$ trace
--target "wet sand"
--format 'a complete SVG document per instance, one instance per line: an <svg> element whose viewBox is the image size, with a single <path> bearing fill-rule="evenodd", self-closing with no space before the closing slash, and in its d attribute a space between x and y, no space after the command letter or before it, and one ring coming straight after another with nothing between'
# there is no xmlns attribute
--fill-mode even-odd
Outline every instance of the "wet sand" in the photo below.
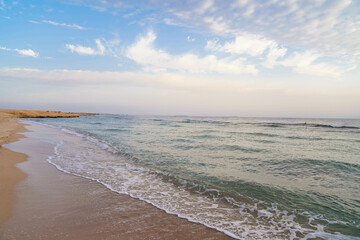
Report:
<svg viewBox="0 0 360 240"><path fill-rule="evenodd" d="M32 131L24 134L28 137L7 145L12 151L20 152L28 155L28 160L16 165L28 176L16 185L15 190L16 202L12 216L0 226L0 240L19 239L127 239L232 239L222 233L199 224L189 222L174 215L169 214L147 203L122 194L115 193L106 188L100 183L61 172L53 166L46 162L47 156L52 155L54 144L43 139L41 134L46 134L46 128L33 125L28 128Z"/></svg>
<svg viewBox="0 0 360 240"><path fill-rule="evenodd" d="M6 221L10 217L12 212L15 199L14 188L17 183L26 177L26 175L18 169L15 165L26 160L27 156L25 154L14 152L4 147L4 145L18 140L18 139L23 137L23 135L17 133L26 131L22 124L21 124L9 114L0 113L0 196L0 225Z"/></svg>

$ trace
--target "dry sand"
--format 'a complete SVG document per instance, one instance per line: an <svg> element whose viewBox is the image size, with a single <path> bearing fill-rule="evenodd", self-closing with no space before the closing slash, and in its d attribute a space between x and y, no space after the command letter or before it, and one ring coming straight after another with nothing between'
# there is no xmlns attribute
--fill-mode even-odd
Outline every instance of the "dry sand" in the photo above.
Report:
<svg viewBox="0 0 360 240"><path fill-rule="evenodd" d="M44 134L56 134L55 130L36 125L27 126L31 131L24 134L28 137L7 145L12 151L25 153L26 155L2 149L1 161L9 162L9 167L13 170L6 175L17 176L14 182L11 177L1 180L7 188L1 189L1 197L4 190L11 193L16 182L15 192L16 200L12 216L0 226L0 239L4 240L17 239L27 240L40 239L74 239L78 240L105 239L232 239L222 233L199 224L189 222L174 215L169 214L147 203L122 194L115 193L96 182L61 172L46 162L46 158L53 153L54 143L44 140ZM7 195L11 196L7 202L2 202L1 214L7 217L11 213L4 210L13 203L14 196L8 193ZM14 119L4 118L5 126L14 126L14 129L22 131L24 129ZM28 154L28 160L17 165L24 174L14 167L15 161L7 157L10 152L23 158L17 158L17 162L23 161ZM14 140L14 137L6 137L7 141ZM1 126L2 132L10 132ZM27 176L24 180L25 173Z"/></svg>

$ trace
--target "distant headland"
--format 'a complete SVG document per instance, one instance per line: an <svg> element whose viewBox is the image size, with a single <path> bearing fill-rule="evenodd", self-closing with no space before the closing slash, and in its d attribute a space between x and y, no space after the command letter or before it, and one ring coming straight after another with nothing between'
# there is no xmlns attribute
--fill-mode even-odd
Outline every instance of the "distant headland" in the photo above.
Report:
<svg viewBox="0 0 360 240"><path fill-rule="evenodd" d="M72 113L59 111L41 110L29 110L9 109L0 109L0 113L7 114L14 117L21 118L67 118L78 117L84 115L99 115L95 113L76 113L70 112Z"/></svg>

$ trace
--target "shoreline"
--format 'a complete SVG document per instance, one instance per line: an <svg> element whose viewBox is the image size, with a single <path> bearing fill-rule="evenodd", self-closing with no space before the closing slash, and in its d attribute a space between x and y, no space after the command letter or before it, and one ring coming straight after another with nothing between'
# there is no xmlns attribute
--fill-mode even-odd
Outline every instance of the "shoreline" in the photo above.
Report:
<svg viewBox="0 0 360 240"><path fill-rule="evenodd" d="M42 140L46 134L52 134L52 130L31 125L27 127L32 131L25 133L26 137L17 142L10 144L9 148L17 152L27 153L28 157L27 161L17 165L19 169L27 174L27 178L16 185L15 193L18 200L15 204L13 215L0 229L0 239L37 239L41 237L46 239L182 239L186 238L193 239L232 239L223 233L200 224L191 222L159 209L144 201L132 198L130 196L113 192L100 183L65 173L58 170L46 161L47 157L53 154L54 143Z"/></svg>
<svg viewBox="0 0 360 240"><path fill-rule="evenodd" d="M16 184L25 179L27 175L18 169L16 165L19 163L26 161L27 157L25 154L12 151L3 145L18 141L21 137L22 138L26 137L21 133L29 131L24 128L24 124L19 122L13 117L9 114L4 113L0 113L0 190L1 194L0 203L0 226L11 217L16 199L14 191Z"/></svg>

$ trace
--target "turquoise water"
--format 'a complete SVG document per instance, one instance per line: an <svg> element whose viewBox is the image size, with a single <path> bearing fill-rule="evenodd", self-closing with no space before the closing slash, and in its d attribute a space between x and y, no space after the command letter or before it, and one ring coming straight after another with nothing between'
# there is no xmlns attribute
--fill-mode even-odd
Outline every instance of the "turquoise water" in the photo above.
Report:
<svg viewBox="0 0 360 240"><path fill-rule="evenodd" d="M360 235L360 120L239 118L122 116L116 115L102 116L85 116L69 119L41 119L36 121L57 127L84 140L78 144L62 142L56 148L56 157L52 160L62 170L102 182L111 189L137 197L167 211L217 229L237 238L254 239L313 239L357 239ZM166 195L166 203L159 198ZM75 151L70 153L70 148Z"/></svg>

